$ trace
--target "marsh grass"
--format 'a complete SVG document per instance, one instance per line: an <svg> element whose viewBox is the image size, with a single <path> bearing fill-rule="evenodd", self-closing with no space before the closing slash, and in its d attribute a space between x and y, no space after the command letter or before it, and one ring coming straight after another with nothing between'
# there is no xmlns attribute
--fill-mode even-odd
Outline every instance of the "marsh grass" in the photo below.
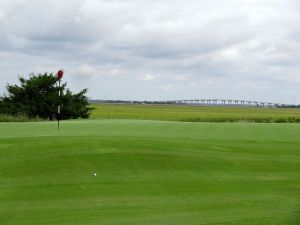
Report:
<svg viewBox="0 0 300 225"><path fill-rule="evenodd" d="M29 118L25 116L15 116L3 114L0 114L0 122L28 122L43 121L41 118Z"/></svg>
<svg viewBox="0 0 300 225"><path fill-rule="evenodd" d="M93 104L93 110L91 114L91 119L133 119L154 120L173 121L196 122L243 122L266 123L300 123L300 109L272 108L241 107L218 107L174 105L145 105L123 104Z"/></svg>

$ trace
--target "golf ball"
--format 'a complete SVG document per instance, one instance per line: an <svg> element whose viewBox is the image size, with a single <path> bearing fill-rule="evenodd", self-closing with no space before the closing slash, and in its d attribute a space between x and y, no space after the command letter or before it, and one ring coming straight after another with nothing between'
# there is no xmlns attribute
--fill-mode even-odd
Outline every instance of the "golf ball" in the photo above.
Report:
<svg viewBox="0 0 300 225"><path fill-rule="evenodd" d="M97 176L97 173L94 173L94 176Z"/></svg>

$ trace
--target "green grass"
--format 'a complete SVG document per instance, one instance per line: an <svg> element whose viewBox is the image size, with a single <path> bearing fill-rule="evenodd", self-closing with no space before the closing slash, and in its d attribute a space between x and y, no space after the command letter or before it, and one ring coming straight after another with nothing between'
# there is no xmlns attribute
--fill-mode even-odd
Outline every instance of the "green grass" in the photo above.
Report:
<svg viewBox="0 0 300 225"><path fill-rule="evenodd" d="M25 116L15 116L3 114L0 114L0 122L29 122L40 121L44 120L40 118L29 118Z"/></svg>
<svg viewBox="0 0 300 225"><path fill-rule="evenodd" d="M180 225L184 224L265 225L296 225L300 223L300 124L216 123L194 123L124 120L82 120L82 121L62 121L60 133L56 130L56 123L45 122L27 123L1 123L0 128L0 225L94 225L105 224Z"/></svg>
<svg viewBox="0 0 300 225"><path fill-rule="evenodd" d="M114 104L93 104L94 110L92 111L91 118L98 119L106 119L110 118L119 119L137 119L152 120L198 122L238 122L245 121L249 122L270 123L276 122L277 123L287 123L300 122L300 109L269 108L243 107L209 107L195 106L173 105L160 105Z"/></svg>

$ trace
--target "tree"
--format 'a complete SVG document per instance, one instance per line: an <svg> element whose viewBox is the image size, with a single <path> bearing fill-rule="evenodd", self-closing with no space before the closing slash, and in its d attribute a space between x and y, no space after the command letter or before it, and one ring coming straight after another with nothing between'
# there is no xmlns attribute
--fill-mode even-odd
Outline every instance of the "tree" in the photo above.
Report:
<svg viewBox="0 0 300 225"><path fill-rule="evenodd" d="M61 105L61 119L65 119L88 118L90 113L91 108L89 106L88 100L86 96L87 88L74 95L70 90L66 88L67 83L63 83L60 87L57 84L57 77L52 74L44 73L46 74L30 74L30 78L26 79L22 77L19 77L20 85L7 85L7 89L8 95L4 96L0 102L0 112L17 116L20 115L25 115L31 118L38 117L52 120L56 118L57 114L57 106ZM61 96L58 95L59 90L62 92Z"/></svg>

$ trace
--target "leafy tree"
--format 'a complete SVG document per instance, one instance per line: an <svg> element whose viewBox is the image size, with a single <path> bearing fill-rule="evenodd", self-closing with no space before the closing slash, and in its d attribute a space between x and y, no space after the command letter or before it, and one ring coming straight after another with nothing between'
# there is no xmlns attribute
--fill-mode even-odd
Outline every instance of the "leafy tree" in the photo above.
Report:
<svg viewBox="0 0 300 225"><path fill-rule="evenodd" d="M4 96L0 102L0 112L17 116L20 115L25 115L31 118L37 117L44 118L49 118L51 121L57 117L57 106L61 104L61 112L60 119L83 118L89 117L91 108L89 106L88 100L86 96L87 88L74 95L70 90L66 88L66 83L64 83L59 87L57 83L58 80L56 76L51 73L46 73L44 74L30 74L30 78L26 79L22 77L19 77L20 85L7 85L7 89L8 95ZM60 89L61 93L61 96L58 95Z"/></svg>

